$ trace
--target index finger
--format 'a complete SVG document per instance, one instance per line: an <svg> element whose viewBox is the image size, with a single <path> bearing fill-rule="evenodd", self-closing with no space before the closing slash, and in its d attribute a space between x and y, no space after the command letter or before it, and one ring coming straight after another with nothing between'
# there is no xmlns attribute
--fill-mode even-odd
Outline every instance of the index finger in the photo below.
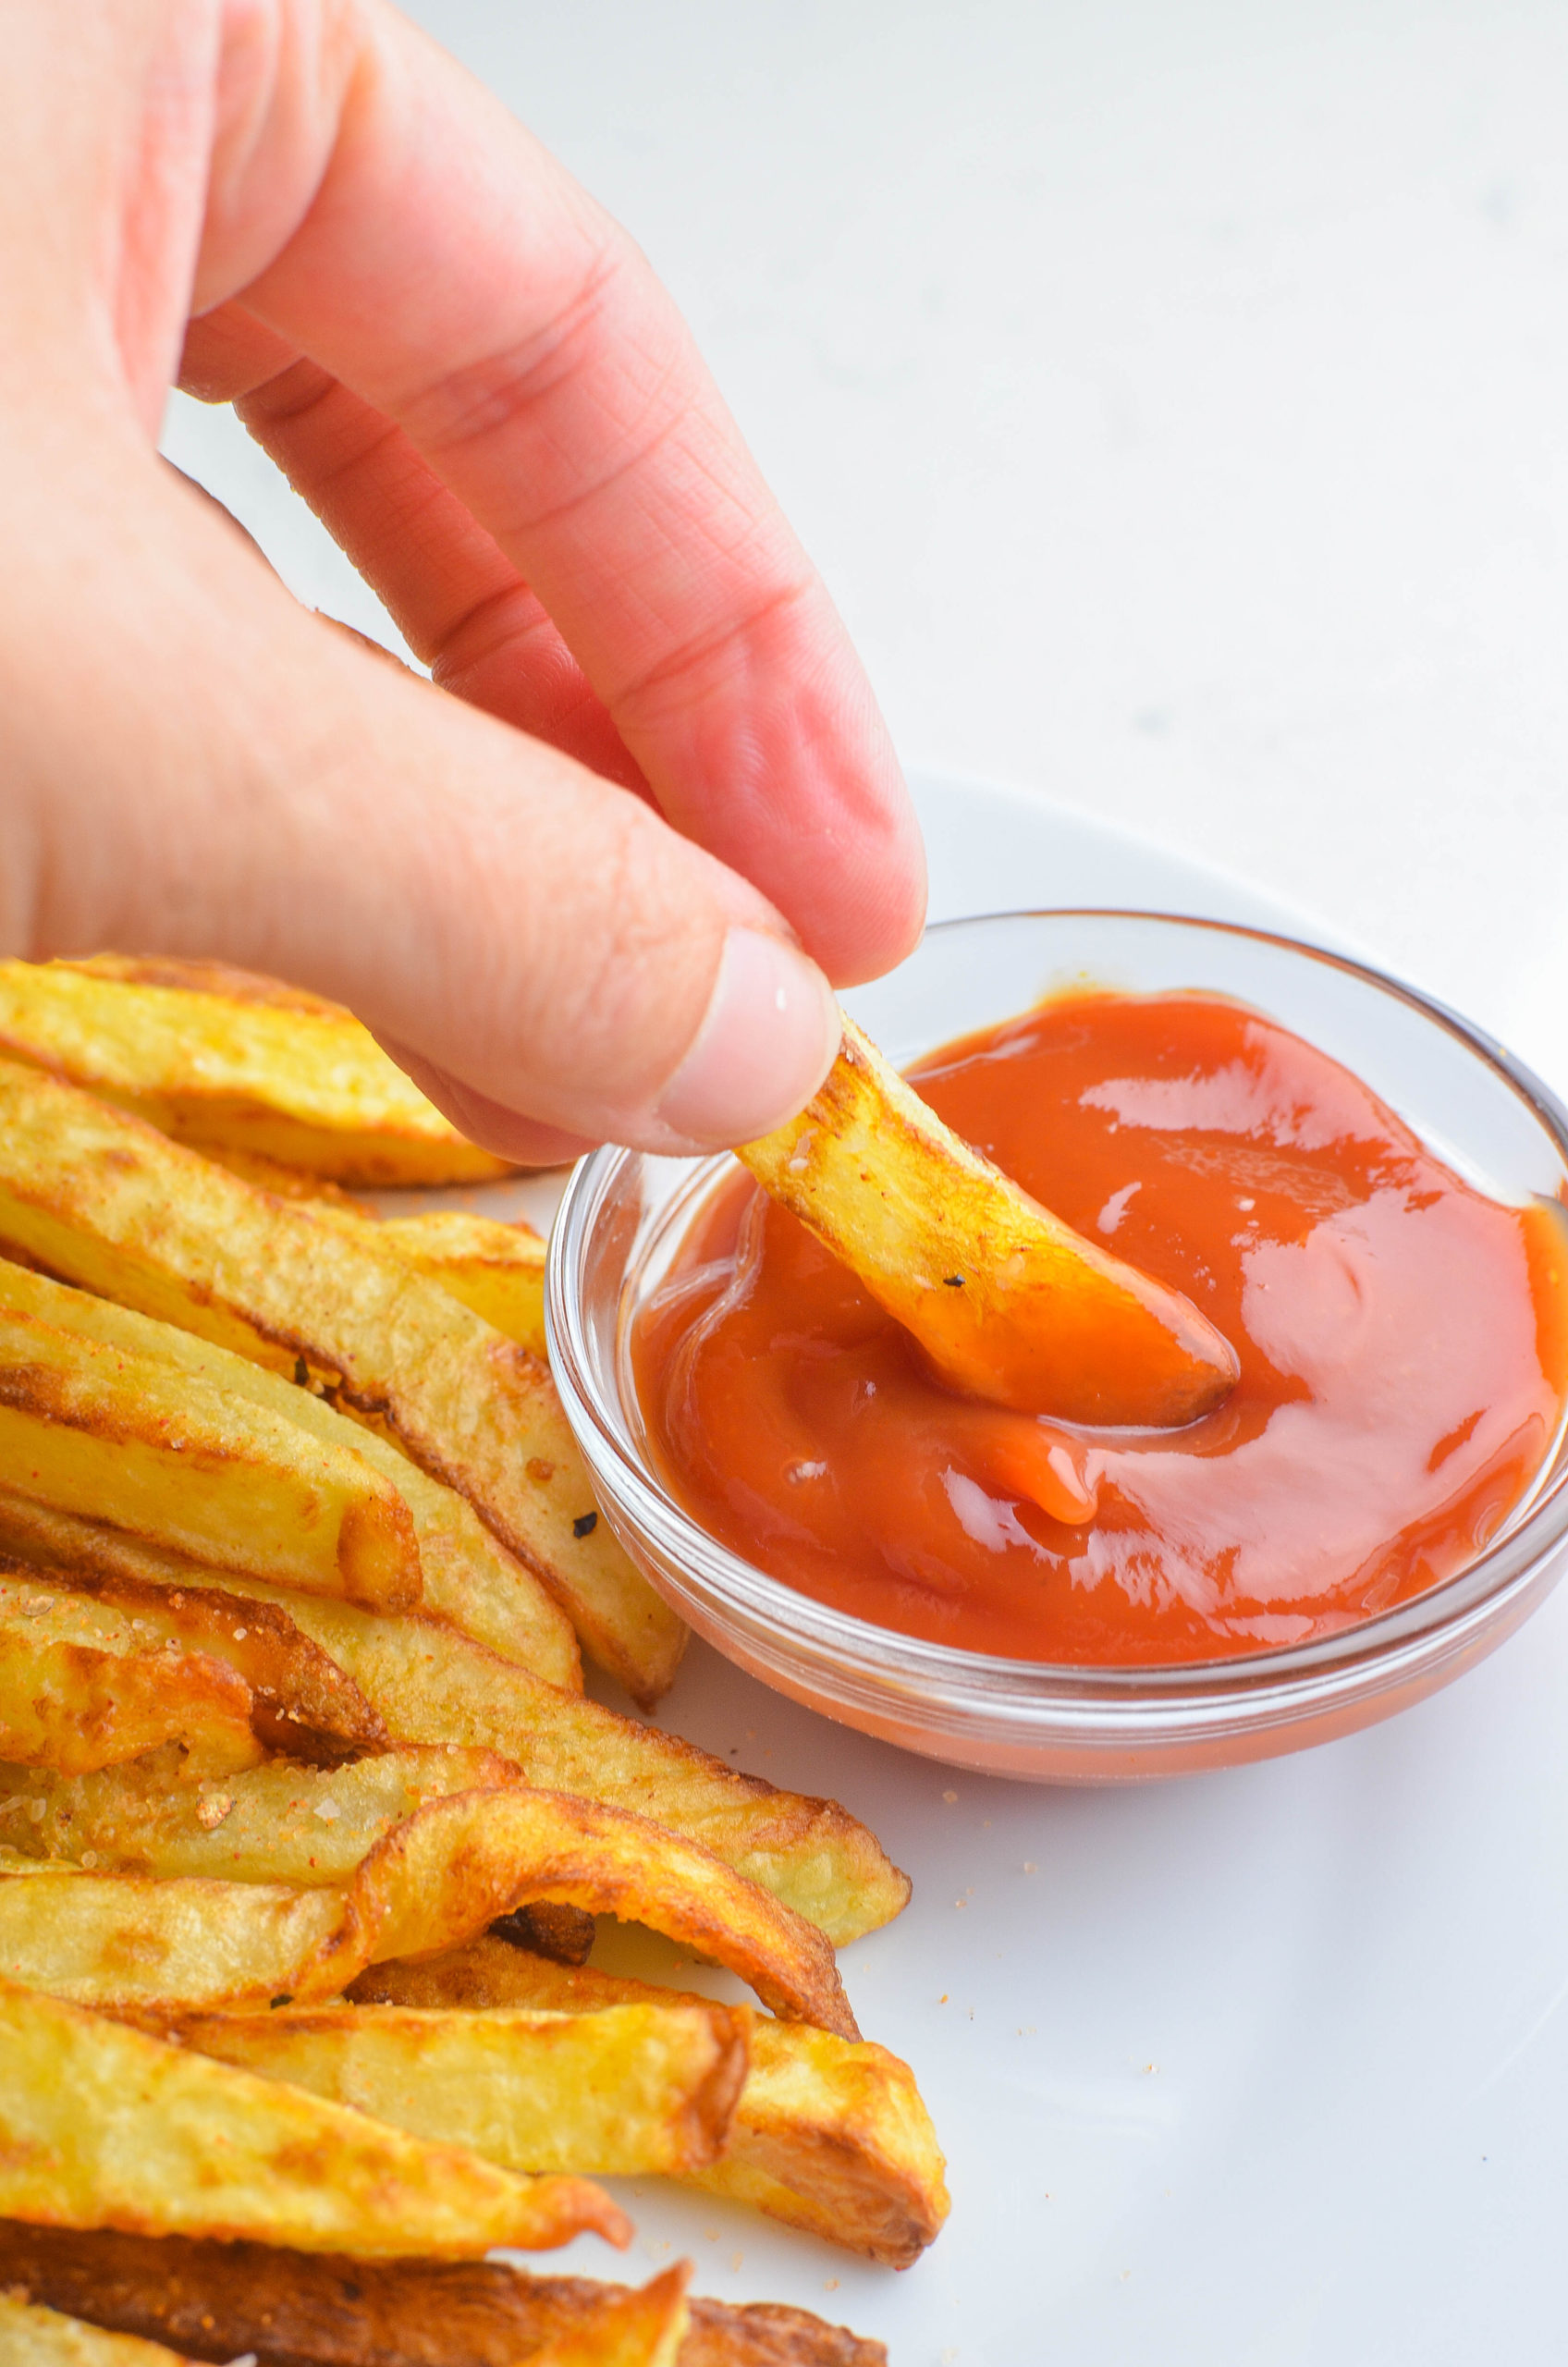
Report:
<svg viewBox="0 0 1568 2367"><path fill-rule="evenodd" d="M389 9L368 5L341 100L309 134L324 151L314 196L274 258L251 273L254 189L242 170L212 214L198 288L203 307L242 292L245 307L399 426L536 592L674 825L761 888L839 983L876 974L912 944L924 909L924 867L913 810L870 688L825 589L768 493L671 302L636 247L480 85Z"/></svg>

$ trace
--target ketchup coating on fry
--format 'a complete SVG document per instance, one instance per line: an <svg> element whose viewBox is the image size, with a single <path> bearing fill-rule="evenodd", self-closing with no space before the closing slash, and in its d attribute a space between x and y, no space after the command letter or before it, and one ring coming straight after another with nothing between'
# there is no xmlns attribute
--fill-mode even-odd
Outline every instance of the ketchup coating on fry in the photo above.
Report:
<svg viewBox="0 0 1568 2367"><path fill-rule="evenodd" d="M1217 997L1089 994L1056 1000L934 1055L911 1073L946 1122L1071 1225L1192 1298L1239 1351L1241 1379L1220 1409L1178 1432L1091 1430L1009 1414L951 1395L849 1272L743 1174L725 1181L699 1215L632 1337L637 1391L655 1465L688 1512L730 1549L808 1595L886 1627L974 1651L1068 1664L1156 1664L1254 1652L1338 1630L1418 1594L1461 1566L1493 1536L1548 1453L1568 1384L1567 1245L1557 1208L1504 1207L1461 1180L1349 1071L1263 1016Z"/></svg>

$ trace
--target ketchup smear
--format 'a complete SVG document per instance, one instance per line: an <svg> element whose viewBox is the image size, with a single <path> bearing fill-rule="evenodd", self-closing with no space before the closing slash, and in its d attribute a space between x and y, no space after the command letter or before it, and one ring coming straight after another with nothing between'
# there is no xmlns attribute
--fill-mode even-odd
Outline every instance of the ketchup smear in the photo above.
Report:
<svg viewBox="0 0 1568 2367"><path fill-rule="evenodd" d="M1158 1664L1255 1652L1336 1631L1420 1593L1464 1564L1492 1538L1542 1463L1557 1429L1568 1372L1560 1211L1501 1206L1462 1181L1346 1069L1244 1006L1192 993L1139 998L1094 993L1056 1000L934 1055L911 1073L936 1111L1037 1198L1084 1233L1193 1298L1239 1351L1241 1380L1220 1409L1179 1431L1095 1430L1007 1415L951 1395L934 1380L911 1339L804 1229L742 1174L718 1187L639 1320L632 1344L637 1389L655 1466L692 1516L730 1549L802 1592L880 1625L966 1650L1063 1664ZM1046 1461L1060 1485L1031 1485L1026 1472Z"/></svg>

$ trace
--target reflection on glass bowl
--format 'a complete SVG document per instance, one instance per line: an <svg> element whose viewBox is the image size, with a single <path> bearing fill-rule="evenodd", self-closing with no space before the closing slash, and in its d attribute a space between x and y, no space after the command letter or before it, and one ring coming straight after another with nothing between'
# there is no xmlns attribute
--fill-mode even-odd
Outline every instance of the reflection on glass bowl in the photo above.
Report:
<svg viewBox="0 0 1568 2367"><path fill-rule="evenodd" d="M773 1686L841 1722L950 1763L1047 1781L1128 1781L1272 1755L1348 1733L1423 1697L1493 1650L1547 1594L1568 1553L1568 1450L1561 1434L1522 1504L1468 1566L1400 1609L1308 1643L1182 1666L1069 1667L982 1655L891 1632L810 1600L719 1544L678 1502L652 1466L631 1382L628 1335L702 1201L729 1160L672 1160L610 1148L592 1155L574 1171L552 1238L547 1307L551 1352L564 1403L611 1527L657 1589L719 1650ZM1223 925L1132 913L1020 914L943 925L893 976L845 999L861 1024L900 1062L1025 1008L1048 992L1084 983L1138 994L1199 988L1252 1003L1354 1071L1453 1168L1501 1199L1556 1198L1568 1182L1568 1111L1488 1038L1446 1010L1368 969L1283 938Z"/></svg>

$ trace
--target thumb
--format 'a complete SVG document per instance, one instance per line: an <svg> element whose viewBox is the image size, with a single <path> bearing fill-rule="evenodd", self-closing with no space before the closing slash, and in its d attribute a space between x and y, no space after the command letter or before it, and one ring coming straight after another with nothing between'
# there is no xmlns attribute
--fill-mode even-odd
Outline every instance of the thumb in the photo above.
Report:
<svg viewBox="0 0 1568 2367"><path fill-rule="evenodd" d="M102 947L227 959L289 977L349 1004L477 1138L517 1159L555 1158L587 1138L676 1153L753 1138L803 1105L827 1071L839 1036L829 986L769 903L737 874L679 836L643 803L553 750L386 665L302 609L195 493L165 478L140 448L88 449L73 438L69 500L47 501L47 455L9 490L38 510L28 545L42 557L25 586L0 587L0 664L13 679L0 706L0 804L9 852L0 882L0 928L7 948L39 958Z"/></svg>

